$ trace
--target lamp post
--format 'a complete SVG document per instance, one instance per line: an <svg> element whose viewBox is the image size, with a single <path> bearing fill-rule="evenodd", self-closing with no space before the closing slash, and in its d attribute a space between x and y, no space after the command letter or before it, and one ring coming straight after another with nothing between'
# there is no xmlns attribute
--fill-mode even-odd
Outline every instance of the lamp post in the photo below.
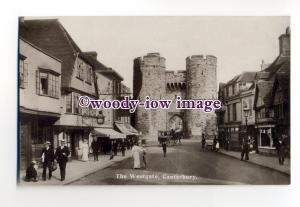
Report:
<svg viewBox="0 0 300 207"><path fill-rule="evenodd" d="M247 124L248 120L247 120L249 113L250 109L246 107L245 106L243 110L245 119L246 131L245 129L246 134L246 138L248 138L248 122Z"/></svg>

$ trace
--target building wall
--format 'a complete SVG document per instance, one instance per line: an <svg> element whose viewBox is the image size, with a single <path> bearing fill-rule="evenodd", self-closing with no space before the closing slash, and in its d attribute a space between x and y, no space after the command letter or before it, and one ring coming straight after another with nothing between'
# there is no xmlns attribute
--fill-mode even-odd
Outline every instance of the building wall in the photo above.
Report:
<svg viewBox="0 0 300 207"><path fill-rule="evenodd" d="M152 99L156 99L157 100L165 97L166 93L166 87L165 58L161 57L159 53L149 53L142 58L135 59L134 74L134 83L140 86L134 90L134 96L140 100L140 101L144 101L145 97L148 96ZM166 130L166 118L165 111L160 109L156 110L147 110L141 107L138 107L136 113L136 122L135 124L138 131L141 131L144 137L152 139L157 139L157 130Z"/></svg>
<svg viewBox="0 0 300 207"><path fill-rule="evenodd" d="M99 73L96 73L97 77L97 82L99 95L99 99L104 100L112 100L113 98L113 80ZM108 127L113 127L113 109L103 109L102 112L103 116L104 114L105 120L103 126Z"/></svg>
<svg viewBox="0 0 300 207"><path fill-rule="evenodd" d="M90 94L93 96L97 95L96 94L93 77L93 74L92 76L91 75L92 79L90 83L88 83L86 78L87 72L88 67L92 67L78 56L74 64L74 69L72 75L70 87L74 88L85 93ZM77 76L80 64L82 68L83 66L83 70L84 72L83 79L79 79ZM93 69L92 72L93 73Z"/></svg>
<svg viewBox="0 0 300 207"><path fill-rule="evenodd" d="M255 123L255 112L253 108L254 104L254 90L255 89L251 90L249 95L241 98L242 108L242 124L245 125L245 115L243 110L246 105L249 109L247 120L247 124L250 125L254 125Z"/></svg>
<svg viewBox="0 0 300 207"><path fill-rule="evenodd" d="M217 58L213 56L208 56L207 55L205 59L202 55L194 55L186 58L186 68L187 72L186 79L187 86L186 93L187 91L186 99L216 99L217 97L216 67L217 62ZM203 133L213 135L216 133L216 117L215 113L205 113L200 110L186 110L187 132L189 137L193 136L200 137Z"/></svg>
<svg viewBox="0 0 300 207"><path fill-rule="evenodd" d="M58 81L59 83L58 98L54 98L46 96L37 95L36 89L37 85L37 77L36 73L40 69L38 68L49 69L57 73L61 74L61 62L51 57L43 52L32 45L20 39L20 48L19 52L27 58L23 61L27 66L25 88L19 88L20 98L20 106L29 109L39 111L58 113L60 114L62 110L61 106L61 102L59 98L60 96L60 82L61 78L60 75Z"/></svg>

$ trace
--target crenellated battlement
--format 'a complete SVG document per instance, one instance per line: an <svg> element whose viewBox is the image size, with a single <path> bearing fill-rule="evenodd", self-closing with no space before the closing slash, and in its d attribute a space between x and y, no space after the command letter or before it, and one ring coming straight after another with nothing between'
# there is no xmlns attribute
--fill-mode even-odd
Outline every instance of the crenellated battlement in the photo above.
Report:
<svg viewBox="0 0 300 207"><path fill-rule="evenodd" d="M141 63L142 66L145 67L152 67L156 68L159 67L164 69L165 68L165 64L166 60L164 57L160 56L160 53L146 53L148 54L142 57L140 57Z"/></svg>
<svg viewBox="0 0 300 207"><path fill-rule="evenodd" d="M187 64L191 64L196 63L201 64L216 65L217 63L217 58L215 56L211 55L205 55L207 56L201 55L194 55L186 57L186 62Z"/></svg>

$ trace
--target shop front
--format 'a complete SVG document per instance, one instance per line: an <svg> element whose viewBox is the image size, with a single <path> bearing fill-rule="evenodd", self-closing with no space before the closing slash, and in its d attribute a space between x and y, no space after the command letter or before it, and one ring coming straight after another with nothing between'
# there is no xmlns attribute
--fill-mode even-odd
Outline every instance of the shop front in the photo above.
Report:
<svg viewBox="0 0 300 207"><path fill-rule="evenodd" d="M57 119L59 119L59 115L50 113L33 111L26 111L25 114L23 109L21 112L20 110L19 125L19 139L20 137L19 144L19 166L22 171L29 165L32 160L40 161L41 156L41 152L44 146L43 145L46 141L50 141L53 146L54 139L57 135L54 130L54 124Z"/></svg>
<svg viewBox="0 0 300 207"><path fill-rule="evenodd" d="M85 127L65 126L57 126L56 125L55 130L58 134L57 138L55 139L54 140L54 145L55 149L60 144L60 140L64 139L66 144L70 150L69 160L73 160L71 159L79 160L81 155L80 156L80 152L81 146L85 139L89 142L90 138L90 134L92 130L93 129L89 127Z"/></svg>
<svg viewBox="0 0 300 207"><path fill-rule="evenodd" d="M128 123L126 122L115 122L115 126L117 130L126 135L126 141L129 142L138 142L140 137L140 133L133 127ZM142 144L146 144L146 140L141 140L142 142Z"/></svg>
<svg viewBox="0 0 300 207"><path fill-rule="evenodd" d="M120 145L120 144L126 137L126 135L118 132L111 128L94 128L94 129L91 133L92 138L96 138L100 146L100 153L107 154L109 154L112 148L112 142L115 141L119 147Z"/></svg>

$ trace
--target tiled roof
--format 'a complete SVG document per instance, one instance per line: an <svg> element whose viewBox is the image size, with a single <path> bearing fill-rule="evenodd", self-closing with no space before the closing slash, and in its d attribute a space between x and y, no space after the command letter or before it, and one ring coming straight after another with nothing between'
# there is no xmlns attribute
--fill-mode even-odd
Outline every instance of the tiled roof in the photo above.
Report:
<svg viewBox="0 0 300 207"><path fill-rule="evenodd" d="M229 81L228 81L226 85L229 85L237 81L237 80L240 76L241 75L237 75L235 76Z"/></svg>
<svg viewBox="0 0 300 207"><path fill-rule="evenodd" d="M284 73L289 74L290 72L290 57L288 57L278 56L275 60L269 67L262 71L270 73L268 79L274 79L277 72L278 73Z"/></svg>
<svg viewBox="0 0 300 207"><path fill-rule="evenodd" d="M100 70L96 71L99 72L104 75L110 75L116 77L121 81L122 81L124 80L122 76L116 71L111 68L106 69L108 70L102 70L98 71Z"/></svg>
<svg viewBox="0 0 300 207"><path fill-rule="evenodd" d="M84 59L96 69L94 70L109 70L109 68L103 64L94 57L89 54L89 52L83 52L78 55Z"/></svg>
<svg viewBox="0 0 300 207"><path fill-rule="evenodd" d="M243 72L236 81L239 82L254 82L256 77L257 72Z"/></svg>
<svg viewBox="0 0 300 207"><path fill-rule="evenodd" d="M20 22L20 26L19 31L21 37L31 42L40 48L47 51L51 54L62 60L62 77L61 81L62 83L62 87L69 86L71 79L75 61L78 53L82 53L80 49L65 29L60 23L57 19L44 19L42 20L25 20L24 22Z"/></svg>

